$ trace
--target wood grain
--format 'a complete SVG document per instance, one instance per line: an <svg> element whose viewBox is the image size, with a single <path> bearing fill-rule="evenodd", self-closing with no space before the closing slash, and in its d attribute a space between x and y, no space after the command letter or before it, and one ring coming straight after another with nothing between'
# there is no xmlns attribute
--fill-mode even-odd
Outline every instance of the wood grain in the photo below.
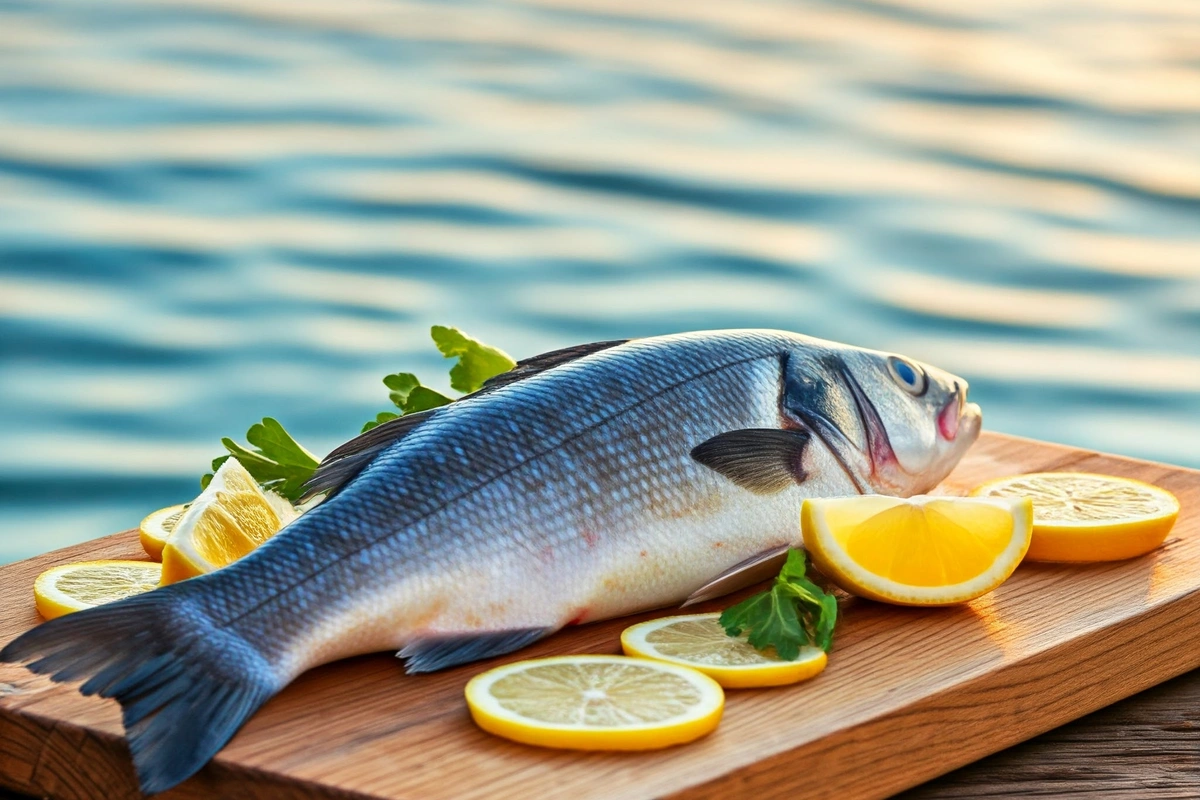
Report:
<svg viewBox="0 0 1200 800"><path fill-rule="evenodd" d="M490 737L472 726L461 697L463 685L483 664L412 678L388 654L359 658L311 671L266 705L203 772L163 797L516 797L569 794L579 797L719 796L878 798L909 788L1200 666L1200 519L1200 473L999 435L985 435L941 489L954 494L995 476L1046 469L1077 469L1140 477L1177 493L1185 509L1167 544L1153 554L1126 562L1072 567L1026 564L997 591L968 605L946 609L903 609L847 598L830 667L812 682L782 689L730 692L724 721L716 734L689 746L642 754L573 753L535 749ZM0 681L13 689L0 698L0 784L32 794L66 798L137 797L115 703L89 698L14 666L0 665ZM51 565L82 559L140 557L135 535L126 532L0 569L0 643L38 623L29 594L34 576ZM621 628L648 615L571 629L523 652L494 662L567 652L616 652Z"/></svg>
<svg viewBox="0 0 1200 800"><path fill-rule="evenodd" d="M1200 670L1192 672L1024 743L970 765L898 796L896 800L983 800L1014 797L1107 798L1134 800L1194 800L1200 796Z"/></svg>

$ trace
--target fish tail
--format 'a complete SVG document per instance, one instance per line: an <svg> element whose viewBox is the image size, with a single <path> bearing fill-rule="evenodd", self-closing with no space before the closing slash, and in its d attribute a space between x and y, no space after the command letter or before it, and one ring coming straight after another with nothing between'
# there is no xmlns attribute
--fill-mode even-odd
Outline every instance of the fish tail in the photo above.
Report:
<svg viewBox="0 0 1200 800"><path fill-rule="evenodd" d="M141 789L148 794L167 790L194 774L212 758L250 716L282 687L272 667L260 652L236 632L216 625L181 583L51 620L29 631L0 650L0 662L24 662L31 671L47 675L55 682L83 680L81 693L116 699L121 705L126 736Z"/></svg>

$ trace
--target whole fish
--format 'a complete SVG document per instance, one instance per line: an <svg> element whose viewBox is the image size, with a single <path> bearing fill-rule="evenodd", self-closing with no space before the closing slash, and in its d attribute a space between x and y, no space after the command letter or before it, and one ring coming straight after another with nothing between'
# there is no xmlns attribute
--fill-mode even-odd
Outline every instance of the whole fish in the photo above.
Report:
<svg viewBox="0 0 1200 800"><path fill-rule="evenodd" d="M309 485L328 497L245 558L212 573L42 624L3 648L0 660L22 662L57 681L84 680L81 692L118 699L138 779L147 793L168 789L199 770L264 702L308 668L356 654L397 648L411 672L423 672L508 653L568 626L722 594L767 576L787 547L800 545L799 508L804 497L873 493L911 495L931 489L950 471L978 435L982 415L959 377L899 356L772 330L731 330L582 345L533 357L453 404L383 424L333 451Z"/></svg>

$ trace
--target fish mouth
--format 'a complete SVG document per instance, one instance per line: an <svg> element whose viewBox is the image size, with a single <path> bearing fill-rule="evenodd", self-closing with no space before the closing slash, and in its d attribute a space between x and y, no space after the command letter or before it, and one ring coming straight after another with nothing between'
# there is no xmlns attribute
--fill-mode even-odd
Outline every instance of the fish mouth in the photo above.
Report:
<svg viewBox="0 0 1200 800"><path fill-rule="evenodd" d="M956 381L955 386L955 392L938 414L937 419L937 429L941 437L948 442L954 441L958 434L961 420L966 410L965 395L965 388Z"/></svg>

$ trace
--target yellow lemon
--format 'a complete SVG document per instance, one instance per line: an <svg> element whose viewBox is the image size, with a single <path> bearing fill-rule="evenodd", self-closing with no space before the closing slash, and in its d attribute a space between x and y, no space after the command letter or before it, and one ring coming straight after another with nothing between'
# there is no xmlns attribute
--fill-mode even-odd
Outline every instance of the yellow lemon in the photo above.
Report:
<svg viewBox="0 0 1200 800"><path fill-rule="evenodd" d="M1033 513L1030 500L1013 498L971 498L920 496L906 499L868 494L854 497L805 500L801 512L804 543L814 563L840 587L856 595L885 602L907 605L946 605L965 602L992 590L1010 576L1029 548Z"/></svg>
<svg viewBox="0 0 1200 800"><path fill-rule="evenodd" d="M972 497L1023 497L1032 499L1034 511L1032 540L1027 557L1031 560L1065 562L1088 562L1126 559L1148 552L1161 544L1176 521L1180 508L1178 500L1170 493L1155 486L1131 479L1086 473L1037 473L1003 478L983 484L971 492Z"/></svg>
<svg viewBox="0 0 1200 800"><path fill-rule="evenodd" d="M55 567L40 574L35 581L34 588L35 603L38 611L46 619L51 619L76 611L118 600L153 589L159 585L162 565L153 562L101 560L68 564Z"/></svg>
<svg viewBox="0 0 1200 800"><path fill-rule="evenodd" d="M156 561L161 561L163 548L166 542L187 509L188 504L181 504L164 508L154 512L143 519L139 526L139 539L145 551Z"/></svg>
<svg viewBox="0 0 1200 800"><path fill-rule="evenodd" d="M166 541L162 551L162 581L164 585L213 571L242 557L257 547L298 516L296 510L283 498L271 492L264 492L240 463L235 458L229 458L216 473L207 488L187 509Z"/></svg>
<svg viewBox="0 0 1200 800"><path fill-rule="evenodd" d="M522 661L498 667L471 678L464 691L472 719L487 732L522 743L565 749L598 750L634 750L655 749L691 741L712 732L719 723L724 705L724 691L713 679L693 669L657 661L608 655L574 655Z"/></svg>
<svg viewBox="0 0 1200 800"><path fill-rule="evenodd" d="M796 660L788 661L762 652L750 645L744 636L729 637L719 622L720 612L667 617L647 621L625 629L620 638L625 655L656 660L690 667L704 673L726 688L750 688L790 684L813 677L825 668L827 661L826 653L818 647L802 647Z"/></svg>

